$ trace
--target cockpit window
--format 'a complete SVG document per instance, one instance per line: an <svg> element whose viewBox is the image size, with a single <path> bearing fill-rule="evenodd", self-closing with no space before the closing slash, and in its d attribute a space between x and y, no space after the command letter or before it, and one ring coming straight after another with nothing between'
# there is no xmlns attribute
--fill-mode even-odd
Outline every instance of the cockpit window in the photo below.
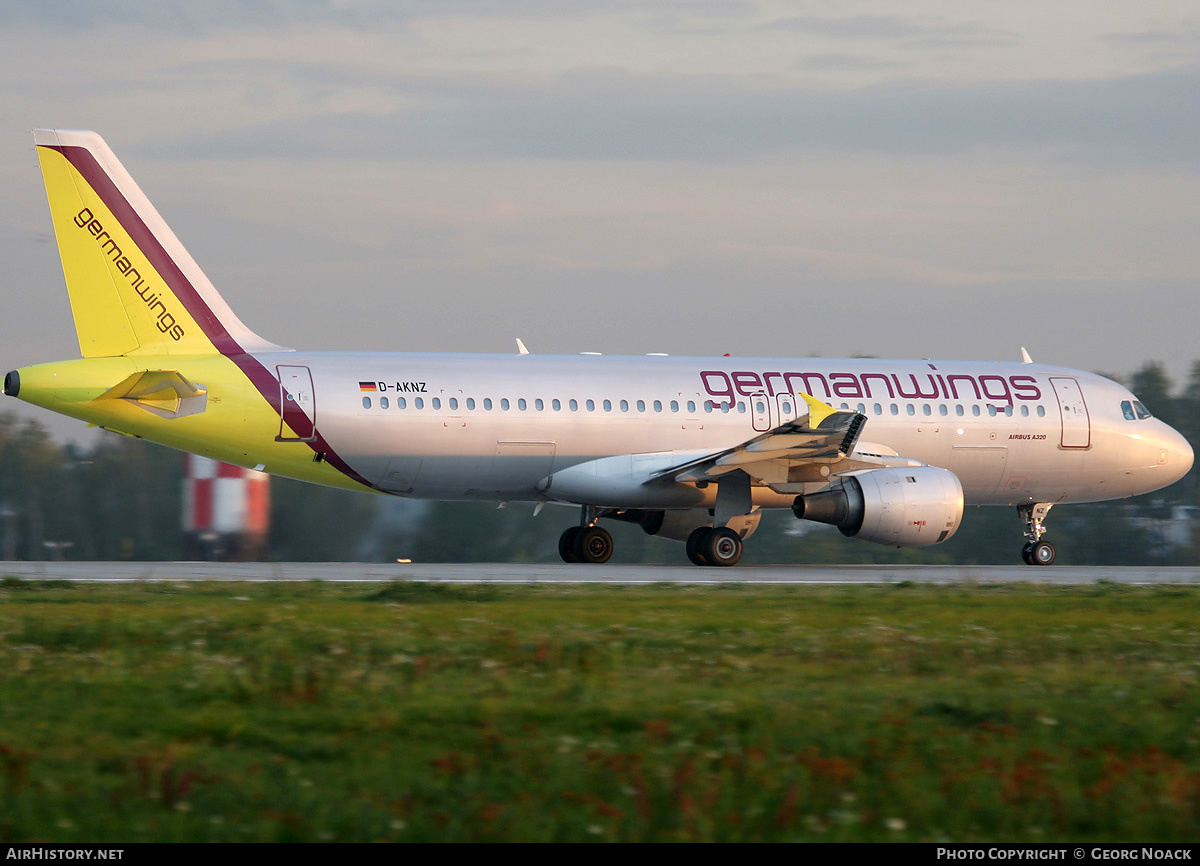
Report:
<svg viewBox="0 0 1200 866"><path fill-rule="evenodd" d="M1121 406L1123 417L1127 420L1143 420L1153 417L1143 404L1138 401L1130 401L1126 400L1121 402Z"/></svg>

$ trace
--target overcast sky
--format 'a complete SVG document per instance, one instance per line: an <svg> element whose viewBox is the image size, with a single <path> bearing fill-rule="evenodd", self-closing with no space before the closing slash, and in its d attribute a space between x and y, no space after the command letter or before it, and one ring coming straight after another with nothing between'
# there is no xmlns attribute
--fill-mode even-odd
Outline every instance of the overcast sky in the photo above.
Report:
<svg viewBox="0 0 1200 866"><path fill-rule="evenodd" d="M79 355L30 131L36 125L94 129L102 134L245 324L279 344L305 348L513 352L518 336L535 352L575 352L1019 359L1022 345L1039 361L1124 375L1156 358L1180 384L1199 355L1196 309L1200 266L1200 8L1193 2L1015 0L999 5L926 0L900 2L476 2L152 0L6 0L0 7L0 261L3 265L0 368Z"/></svg>

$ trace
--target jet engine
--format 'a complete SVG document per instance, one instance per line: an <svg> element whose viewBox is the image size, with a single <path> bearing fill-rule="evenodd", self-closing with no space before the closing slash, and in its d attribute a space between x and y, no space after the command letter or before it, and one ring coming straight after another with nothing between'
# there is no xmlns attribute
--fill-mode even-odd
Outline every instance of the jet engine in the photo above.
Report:
<svg viewBox="0 0 1200 866"><path fill-rule="evenodd" d="M926 546L942 542L953 536L960 524L964 506L964 496L960 481L952 472L940 468L925 466L860 470L841 475L833 486L817 493L798 496L792 507L796 517L836 526L846 536L894 546Z"/></svg>

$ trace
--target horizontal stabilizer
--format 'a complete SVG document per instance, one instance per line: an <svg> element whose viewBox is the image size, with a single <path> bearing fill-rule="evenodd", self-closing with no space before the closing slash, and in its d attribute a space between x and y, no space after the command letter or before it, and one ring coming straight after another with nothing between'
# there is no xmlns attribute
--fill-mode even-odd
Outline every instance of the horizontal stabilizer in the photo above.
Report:
<svg viewBox="0 0 1200 866"><path fill-rule="evenodd" d="M96 399L119 399L127 401L157 416L170 419L202 413L207 408L207 390L202 386L193 383L177 371L147 371L132 374L120 383L102 394Z"/></svg>

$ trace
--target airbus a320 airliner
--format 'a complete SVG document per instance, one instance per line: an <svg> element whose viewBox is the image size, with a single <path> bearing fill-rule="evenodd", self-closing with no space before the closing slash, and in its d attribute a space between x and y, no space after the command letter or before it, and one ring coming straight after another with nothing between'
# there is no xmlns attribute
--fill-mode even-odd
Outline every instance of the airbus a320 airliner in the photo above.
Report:
<svg viewBox="0 0 1200 866"><path fill-rule="evenodd" d="M790 508L797 518L832 524L848 536L888 545L921 546L942 543L957 531L966 504L1015 506L1025 529L1024 561L1050 565L1056 550L1042 535L1052 505L1129 497L1166 487L1190 471L1194 451L1180 433L1158 420L1123 386L1091 373L1034 364L960 361L579 356L512 355L295 351L269 343L243 326L103 140L91 131L35 130L34 135L83 358L20 368L6 375L3 393L98 426L220 460L314 483L416 498L564 503L579 506L579 521L562 534L558 549L567 562L607 562L614 546L600 519L635 521L651 534L686 542L686 554L695 565L734 566L765 508Z"/></svg>

